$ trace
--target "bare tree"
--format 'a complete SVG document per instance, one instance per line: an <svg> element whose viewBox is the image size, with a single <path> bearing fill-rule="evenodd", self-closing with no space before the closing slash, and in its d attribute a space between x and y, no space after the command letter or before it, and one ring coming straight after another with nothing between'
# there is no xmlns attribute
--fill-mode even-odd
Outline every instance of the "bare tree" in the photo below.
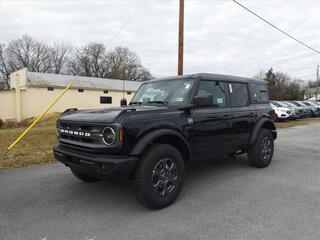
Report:
<svg viewBox="0 0 320 240"><path fill-rule="evenodd" d="M35 72L48 72L51 68L51 53L50 48L45 44L41 42L37 41L30 37L25 35L21 38L10 42L5 50L6 59L10 69L13 71L27 66L29 70Z"/></svg>
<svg viewBox="0 0 320 240"><path fill-rule="evenodd" d="M73 48L69 45L62 43L55 43L53 47L50 48L51 62L51 68L50 72L54 72L52 73L58 74L62 72L66 72L67 70L66 68L65 70L66 64L67 62L72 49Z"/></svg>
<svg viewBox="0 0 320 240"><path fill-rule="evenodd" d="M77 49L73 50L72 46L64 43L55 43L51 45L36 40L25 34L21 38L10 41L7 45L0 44L0 81L3 80L8 89L9 87L9 74L22 68L27 67L29 71L36 72L46 72L58 74L61 73L70 73L75 75L104 78L123 79L137 81L150 80L152 77L148 70L142 66L139 58L137 54L127 48L118 47L110 51L106 51L105 45L97 43L91 43Z"/></svg>
<svg viewBox="0 0 320 240"><path fill-rule="evenodd" d="M76 49L75 53L70 61L69 66L70 72L75 75L105 78L107 70L107 65L105 59L105 48L102 44L93 43L86 45L82 48Z"/></svg>
<svg viewBox="0 0 320 240"><path fill-rule="evenodd" d="M1 76L0 77L0 81L2 80L4 83L4 88L9 88L10 86L9 80L9 76L10 72L6 62L5 59L4 54L4 50L5 46L4 44L0 44L0 72ZM0 88L1 90L1 85Z"/></svg>
<svg viewBox="0 0 320 240"><path fill-rule="evenodd" d="M143 80L147 80L151 78L150 72L141 65L140 60L136 53L132 52L127 48L118 47L111 51L106 52L104 45L95 43L91 43L79 49L77 49L75 54L69 64L71 73L76 75L105 78L120 79L131 80L136 81Z"/></svg>
<svg viewBox="0 0 320 240"><path fill-rule="evenodd" d="M9 88L9 74L17 70L22 68L27 67L29 71L36 72L47 72L60 73L65 70L66 63L72 46L67 45L63 43L55 43L52 47L42 42L36 40L26 35L25 34L22 38L10 41L7 46L0 44L0 69L1 77Z"/></svg>

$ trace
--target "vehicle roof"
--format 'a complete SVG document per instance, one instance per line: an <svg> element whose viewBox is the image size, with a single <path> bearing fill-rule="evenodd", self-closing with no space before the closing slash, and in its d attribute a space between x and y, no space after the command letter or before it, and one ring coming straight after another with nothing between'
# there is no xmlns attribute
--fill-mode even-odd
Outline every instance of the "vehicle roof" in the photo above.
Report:
<svg viewBox="0 0 320 240"><path fill-rule="evenodd" d="M194 74L188 74L180 76L175 76L163 78L157 78L150 81L154 81L168 80L179 79L191 79L189 78L198 79L196 78L211 80L217 80L229 82L248 82L263 83L261 84L266 83L265 81L251 78L242 77L230 75L221 74L205 73L198 73Z"/></svg>

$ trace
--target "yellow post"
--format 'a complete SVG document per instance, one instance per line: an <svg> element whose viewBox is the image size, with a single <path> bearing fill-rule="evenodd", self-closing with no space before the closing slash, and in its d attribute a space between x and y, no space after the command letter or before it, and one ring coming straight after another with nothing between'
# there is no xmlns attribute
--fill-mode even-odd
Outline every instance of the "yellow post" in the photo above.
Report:
<svg viewBox="0 0 320 240"><path fill-rule="evenodd" d="M69 83L67 86L52 103L42 112L28 128L7 148L7 151L11 150L27 133L35 124L41 120L41 119L54 105L65 93L70 87L71 87L72 83Z"/></svg>

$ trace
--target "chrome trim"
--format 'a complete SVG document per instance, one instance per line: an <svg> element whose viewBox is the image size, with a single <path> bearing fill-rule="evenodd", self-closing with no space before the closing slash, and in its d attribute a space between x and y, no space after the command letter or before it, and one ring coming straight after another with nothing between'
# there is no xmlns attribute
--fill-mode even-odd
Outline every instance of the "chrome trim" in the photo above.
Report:
<svg viewBox="0 0 320 240"><path fill-rule="evenodd" d="M109 146L114 144L116 140L116 134L113 128L111 127L105 127L102 132L102 139L105 145ZM114 139L112 143L106 143L105 139L104 138L104 132L107 128L111 129L112 132L114 136Z"/></svg>

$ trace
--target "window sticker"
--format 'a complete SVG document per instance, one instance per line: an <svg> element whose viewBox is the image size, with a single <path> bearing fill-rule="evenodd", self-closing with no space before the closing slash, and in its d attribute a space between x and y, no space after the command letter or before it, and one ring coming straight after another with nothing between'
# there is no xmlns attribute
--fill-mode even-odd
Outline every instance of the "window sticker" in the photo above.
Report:
<svg viewBox="0 0 320 240"><path fill-rule="evenodd" d="M217 98L217 104L223 104L224 100L223 98Z"/></svg>
<svg viewBox="0 0 320 240"><path fill-rule="evenodd" d="M232 87L232 86L229 82L229 88L231 94L233 92Z"/></svg>

